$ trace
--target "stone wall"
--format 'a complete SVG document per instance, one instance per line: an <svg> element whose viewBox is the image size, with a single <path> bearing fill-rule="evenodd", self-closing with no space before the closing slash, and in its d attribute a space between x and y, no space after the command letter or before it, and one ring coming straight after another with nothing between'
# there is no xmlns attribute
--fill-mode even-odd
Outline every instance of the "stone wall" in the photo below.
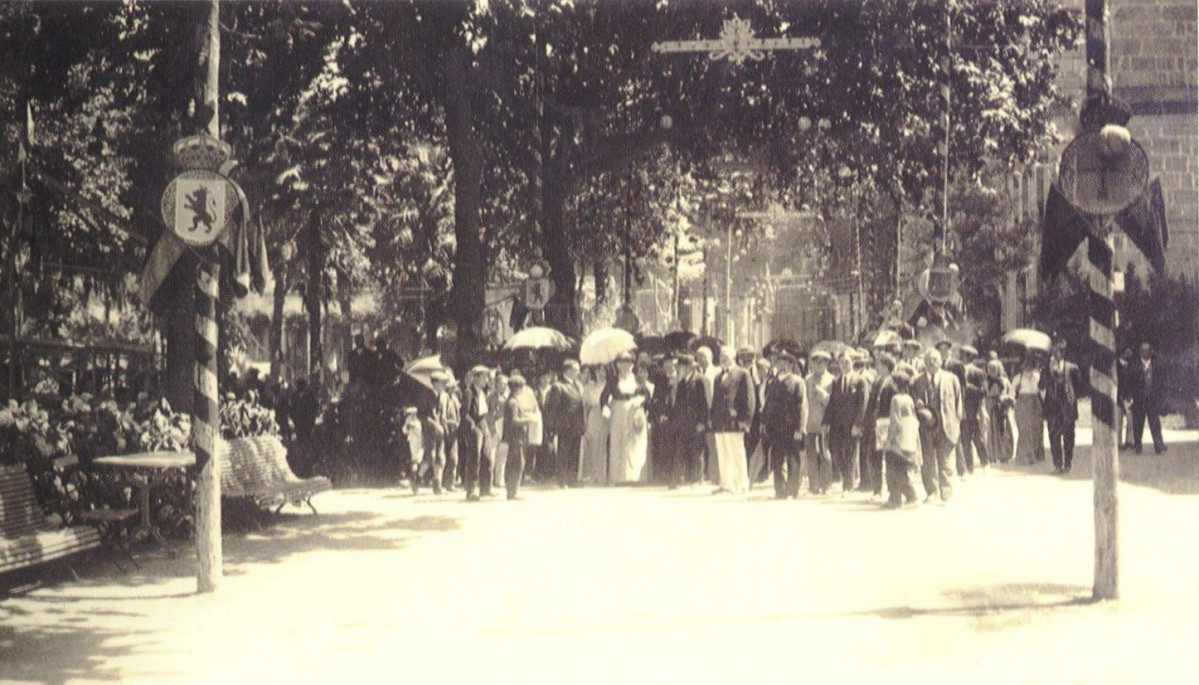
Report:
<svg viewBox="0 0 1199 685"><path fill-rule="evenodd" d="M1129 128L1133 136L1145 149L1150 159L1151 174L1162 179L1170 236L1167 258L1168 271L1173 275L1183 275L1193 280L1199 277L1199 92L1199 45L1196 32L1199 4L1194 0L1110 0L1112 77L1115 96L1132 105L1133 115Z"/></svg>

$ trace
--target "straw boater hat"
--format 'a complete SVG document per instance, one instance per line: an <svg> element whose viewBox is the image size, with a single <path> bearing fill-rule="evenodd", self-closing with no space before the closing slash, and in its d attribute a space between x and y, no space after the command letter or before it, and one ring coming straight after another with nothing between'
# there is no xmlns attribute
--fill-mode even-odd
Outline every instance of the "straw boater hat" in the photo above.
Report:
<svg viewBox="0 0 1199 685"><path fill-rule="evenodd" d="M816 350L810 353L809 358L814 361L818 360L829 361L832 359L831 354L825 350L821 349L822 350Z"/></svg>
<svg viewBox="0 0 1199 685"><path fill-rule="evenodd" d="M979 355L978 350L974 346L966 344L968 345L963 345L959 348L962 353L968 355L976 357Z"/></svg>

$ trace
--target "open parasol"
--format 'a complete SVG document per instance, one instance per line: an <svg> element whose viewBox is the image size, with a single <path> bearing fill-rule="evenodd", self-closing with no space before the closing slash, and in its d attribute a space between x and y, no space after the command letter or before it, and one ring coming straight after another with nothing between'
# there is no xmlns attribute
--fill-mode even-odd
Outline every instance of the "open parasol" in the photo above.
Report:
<svg viewBox="0 0 1199 685"><path fill-rule="evenodd" d="M545 327L530 327L517 332L506 341L503 348L507 350L516 350L520 349L541 350L547 349L556 350L568 350L574 345L570 338L556 329Z"/></svg>
<svg viewBox="0 0 1199 685"><path fill-rule="evenodd" d="M613 361L620 353L634 350L637 346L633 335L626 330L615 328L596 329L583 340L580 350L580 363L587 365L607 364Z"/></svg>
<svg viewBox="0 0 1199 685"><path fill-rule="evenodd" d="M1005 345L1014 345L1022 347L1027 350L1049 351L1052 342L1049 335L1043 332L1033 329L1022 328L1010 331L1003 336L1002 343Z"/></svg>
<svg viewBox="0 0 1199 685"><path fill-rule="evenodd" d="M833 340L826 340L817 343L812 349L813 352L819 350L826 352L835 359L848 349L848 345L842 342Z"/></svg>
<svg viewBox="0 0 1199 685"><path fill-rule="evenodd" d="M452 379L453 375L452 370L444 366L439 355L433 355L415 360L408 365L404 370L404 372L426 387L431 389L433 388L432 375L439 371L445 373Z"/></svg>

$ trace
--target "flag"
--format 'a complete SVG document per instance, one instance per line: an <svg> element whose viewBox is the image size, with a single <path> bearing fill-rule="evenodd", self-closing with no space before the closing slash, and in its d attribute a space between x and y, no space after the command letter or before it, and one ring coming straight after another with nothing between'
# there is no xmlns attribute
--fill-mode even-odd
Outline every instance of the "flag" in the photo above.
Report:
<svg viewBox="0 0 1199 685"><path fill-rule="evenodd" d="M151 251L143 268L139 282L139 297L145 305L150 306L156 292L169 275L175 264L187 249L185 244L170 231L166 230Z"/></svg>
<svg viewBox="0 0 1199 685"><path fill-rule="evenodd" d="M31 103L27 100L26 105L25 120L24 125L21 127L18 144L18 154L17 159L18 163L25 163L29 159L35 137L35 132L32 114Z"/></svg>
<svg viewBox="0 0 1199 685"><path fill-rule="evenodd" d="M227 227L219 239L220 244L227 250L232 260L234 289L236 297L244 297L251 289L259 293L263 292L269 267L267 261L264 230L260 222L254 219L246 194L238 184L232 183L237 192L238 213L233 226Z"/></svg>
<svg viewBox="0 0 1199 685"><path fill-rule="evenodd" d="M1155 178L1141 195L1132 205L1116 215L1115 221L1148 260L1155 270L1161 272L1165 271L1165 259L1164 254L1168 240L1168 232L1165 214L1164 202L1160 179Z"/></svg>
<svg viewBox="0 0 1199 685"><path fill-rule="evenodd" d="M1054 181L1050 188L1041 222L1042 238L1039 268L1040 278L1046 282L1052 282L1064 269L1070 258L1088 234L1088 219L1071 205Z"/></svg>

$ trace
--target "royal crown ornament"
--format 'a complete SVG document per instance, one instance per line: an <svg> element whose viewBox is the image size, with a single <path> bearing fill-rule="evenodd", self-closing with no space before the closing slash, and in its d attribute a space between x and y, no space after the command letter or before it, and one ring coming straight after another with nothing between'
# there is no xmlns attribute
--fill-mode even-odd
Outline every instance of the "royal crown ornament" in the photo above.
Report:
<svg viewBox="0 0 1199 685"><path fill-rule="evenodd" d="M172 156L177 167L181 169L203 169L215 172L220 171L222 166L232 158L232 146L206 133L199 133L177 140L172 147Z"/></svg>

